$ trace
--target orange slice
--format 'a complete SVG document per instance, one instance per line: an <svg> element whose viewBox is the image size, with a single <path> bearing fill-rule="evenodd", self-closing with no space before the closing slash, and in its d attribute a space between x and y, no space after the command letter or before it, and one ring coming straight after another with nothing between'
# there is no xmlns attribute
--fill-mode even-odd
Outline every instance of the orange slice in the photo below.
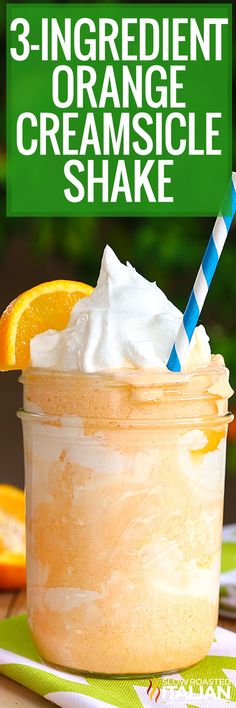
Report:
<svg viewBox="0 0 236 708"><path fill-rule="evenodd" d="M0 484L0 510L7 514L13 515L18 521L23 522L25 519L25 497L24 492L20 489L12 485Z"/></svg>
<svg viewBox="0 0 236 708"><path fill-rule="evenodd" d="M0 589L12 589L25 587L26 577L25 537L25 496L23 491L11 485L0 485Z"/></svg>
<svg viewBox="0 0 236 708"><path fill-rule="evenodd" d="M26 561L25 554L15 553L6 551L0 554L0 590L10 590L21 589L25 588L26 584Z"/></svg>
<svg viewBox="0 0 236 708"><path fill-rule="evenodd" d="M30 354L29 345L32 337L51 328L58 330L66 328L72 308L79 298L91 295L93 287L77 281L57 280L38 285L20 295L10 303L0 318L0 371L23 369L30 365Z"/></svg>

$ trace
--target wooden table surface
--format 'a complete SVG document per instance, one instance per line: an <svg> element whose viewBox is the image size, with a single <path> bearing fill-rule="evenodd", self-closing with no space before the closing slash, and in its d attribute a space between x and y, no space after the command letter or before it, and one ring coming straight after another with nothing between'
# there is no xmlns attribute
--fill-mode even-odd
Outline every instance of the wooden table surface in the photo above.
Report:
<svg viewBox="0 0 236 708"><path fill-rule="evenodd" d="M4 677L0 676L0 704L1 708L30 708L33 706L36 708L45 708L50 704L43 698L38 696L31 691ZM0 593L0 620L12 616L19 614L25 611L26 600L25 597L25 592L7 593ZM236 632L236 620L233 621L219 618L219 625Z"/></svg>

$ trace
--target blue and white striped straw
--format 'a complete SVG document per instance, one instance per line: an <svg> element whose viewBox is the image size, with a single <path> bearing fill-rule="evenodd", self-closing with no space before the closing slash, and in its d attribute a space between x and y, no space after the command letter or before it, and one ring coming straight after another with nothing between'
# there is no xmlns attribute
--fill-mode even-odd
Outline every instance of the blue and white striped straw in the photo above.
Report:
<svg viewBox="0 0 236 708"><path fill-rule="evenodd" d="M231 216L222 216L220 212L217 218L210 238L201 264L190 296L187 304L179 330L168 361L167 366L171 371L180 372L186 359L190 343L205 301L214 274L236 211L236 173L233 171L231 180L232 194L232 212Z"/></svg>

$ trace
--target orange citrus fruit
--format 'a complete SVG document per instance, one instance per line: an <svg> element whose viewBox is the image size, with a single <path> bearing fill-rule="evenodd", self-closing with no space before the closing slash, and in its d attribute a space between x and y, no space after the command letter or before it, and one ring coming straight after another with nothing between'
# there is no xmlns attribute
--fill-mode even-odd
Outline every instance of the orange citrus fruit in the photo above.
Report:
<svg viewBox="0 0 236 708"><path fill-rule="evenodd" d="M25 496L23 491L17 487L12 485L4 484L0 484L0 510L5 513L14 516L19 522L24 522L25 518Z"/></svg>
<svg viewBox="0 0 236 708"><path fill-rule="evenodd" d="M64 280L57 280L40 284L20 295L10 303L0 318L0 371L23 369L30 365L30 354L29 345L32 337L49 329L61 330L65 328L68 322L71 311L75 303L81 298L90 295L94 288L81 282Z"/></svg>
<svg viewBox="0 0 236 708"><path fill-rule="evenodd" d="M25 526L25 496L23 491L11 485L0 485L0 589L12 589L25 587L26 579Z"/></svg>

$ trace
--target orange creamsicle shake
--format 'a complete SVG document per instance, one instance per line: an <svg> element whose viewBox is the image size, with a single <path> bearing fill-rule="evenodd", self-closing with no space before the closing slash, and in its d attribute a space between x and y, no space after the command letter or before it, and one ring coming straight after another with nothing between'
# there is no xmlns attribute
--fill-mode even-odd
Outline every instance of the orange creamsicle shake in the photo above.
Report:
<svg viewBox="0 0 236 708"><path fill-rule="evenodd" d="M122 265L108 246L104 253L98 283L91 296L83 298L74 307L67 327L62 332L50 330L31 339L31 367L23 372L24 409L20 414L23 420L27 497L28 616L33 637L39 652L48 662L79 671L115 675L148 674L182 669L195 663L205 656L213 640L217 620L226 438L229 420L228 399L232 392L222 356L211 356L209 340L202 325L196 328L184 370L179 374L168 371L166 365L182 316L157 286L139 275L129 264Z"/></svg>

